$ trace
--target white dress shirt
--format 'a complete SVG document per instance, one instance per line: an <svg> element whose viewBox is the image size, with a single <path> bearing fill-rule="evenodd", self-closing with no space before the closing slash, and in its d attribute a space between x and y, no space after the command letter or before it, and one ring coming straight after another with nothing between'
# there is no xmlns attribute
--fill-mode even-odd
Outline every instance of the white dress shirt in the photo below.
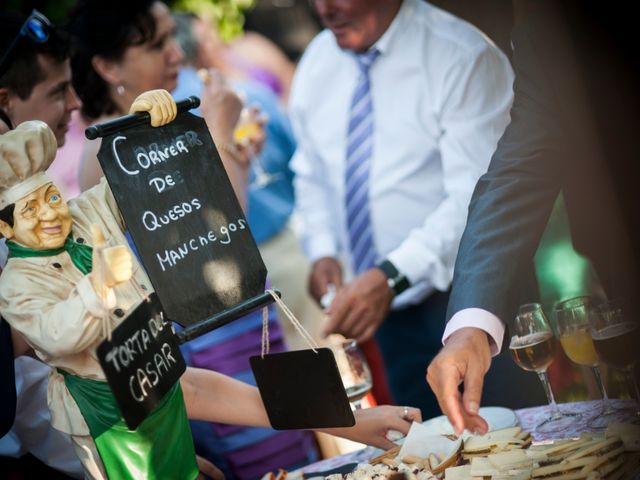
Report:
<svg viewBox="0 0 640 480"><path fill-rule="evenodd" d="M513 73L506 57L479 31L467 23L420 0L405 0L392 24L374 46L382 52L369 71L374 114L374 135L369 184L370 211L378 262L387 257L409 280L413 286L394 300L394 308L418 303L435 289L444 291L449 287L460 238L465 225L469 200L478 178L486 171L492 154L508 122L512 96ZM350 105L358 76L358 67L353 53L339 48L332 33L326 29L318 35L308 47L297 68L290 100L290 111L298 148L291 164L295 173L296 205L301 225L300 232L305 250L311 262L325 256L341 257L345 265L351 265L345 210L345 157Z"/></svg>

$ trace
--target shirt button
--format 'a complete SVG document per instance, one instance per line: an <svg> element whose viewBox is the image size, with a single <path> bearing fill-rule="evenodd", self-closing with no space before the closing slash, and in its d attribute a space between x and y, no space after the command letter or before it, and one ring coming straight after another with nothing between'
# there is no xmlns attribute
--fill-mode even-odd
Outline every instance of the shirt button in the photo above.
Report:
<svg viewBox="0 0 640 480"><path fill-rule="evenodd" d="M57 262L53 262L55 263L52 263L52 266L57 269L58 269L62 268L61 264Z"/></svg>
<svg viewBox="0 0 640 480"><path fill-rule="evenodd" d="M124 317L125 313L121 308L117 308L114 310L114 314L118 317L120 318Z"/></svg>
<svg viewBox="0 0 640 480"><path fill-rule="evenodd" d="M79 236L76 240L77 243L82 244L85 242L84 238L80 237Z"/></svg>

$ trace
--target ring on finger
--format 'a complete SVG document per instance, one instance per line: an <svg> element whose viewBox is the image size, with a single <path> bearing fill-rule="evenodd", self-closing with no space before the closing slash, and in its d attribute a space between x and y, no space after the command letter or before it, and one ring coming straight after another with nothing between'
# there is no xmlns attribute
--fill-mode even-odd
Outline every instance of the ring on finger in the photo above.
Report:
<svg viewBox="0 0 640 480"><path fill-rule="evenodd" d="M409 408L406 406L404 406L403 409L402 418L406 420L408 420L410 419L409 414Z"/></svg>

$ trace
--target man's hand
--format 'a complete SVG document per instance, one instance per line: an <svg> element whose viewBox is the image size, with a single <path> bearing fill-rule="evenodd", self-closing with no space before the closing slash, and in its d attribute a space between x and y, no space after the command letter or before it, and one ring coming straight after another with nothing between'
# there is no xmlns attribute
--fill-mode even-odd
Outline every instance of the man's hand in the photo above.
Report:
<svg viewBox="0 0 640 480"><path fill-rule="evenodd" d="M451 334L443 348L433 360L427 369L427 381L437 398L441 410L449 419L454 428L456 434L460 435L466 427L469 431L485 434L488 429L488 424L478 413L482 391L484 376L490 367L491 357L489 341L486 333L482 330L475 328L463 328ZM464 382L464 393L462 397L457 386Z"/></svg>
<svg viewBox="0 0 640 480"><path fill-rule="evenodd" d="M148 111L151 117L150 122L153 127L157 127L165 125L174 120L177 115L177 109L176 102L168 91L161 89L145 91L136 98L130 108L129 113Z"/></svg>
<svg viewBox="0 0 640 480"><path fill-rule="evenodd" d="M372 337L388 313L393 296L393 291L388 287L386 275L379 268L373 268L363 273L350 283L337 290L336 297L327 311L328 319L323 329L324 334L339 333L348 338L353 338L360 342L364 342Z"/></svg>
<svg viewBox="0 0 640 480"><path fill-rule="evenodd" d="M314 299L319 303L321 298L328 290L328 285L332 284L337 288L342 287L342 270L340 265L336 259L332 257L322 257L315 262L312 266L311 273L309 279L309 292Z"/></svg>
<svg viewBox="0 0 640 480"><path fill-rule="evenodd" d="M93 247L91 280L94 287L99 296L106 301L110 289L116 285L127 281L131 278L133 269L133 263L129 250L124 246L105 247L105 241L103 233L98 225L93 224L91 227L92 233L92 243Z"/></svg>

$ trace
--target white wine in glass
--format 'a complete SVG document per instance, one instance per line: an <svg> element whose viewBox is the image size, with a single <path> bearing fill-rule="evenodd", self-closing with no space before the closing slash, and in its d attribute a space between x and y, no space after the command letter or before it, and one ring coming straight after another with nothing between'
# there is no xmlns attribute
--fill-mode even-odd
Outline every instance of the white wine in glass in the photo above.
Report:
<svg viewBox="0 0 640 480"><path fill-rule="evenodd" d="M537 303L521 305L519 312L509 326L511 335L510 350L515 361L524 370L537 372L548 399L550 410L550 416L535 427L535 431L543 433L557 432L565 429L574 423L579 417L578 413L561 413L556 404L547 374L547 369L553 360L556 342L541 305Z"/></svg>

